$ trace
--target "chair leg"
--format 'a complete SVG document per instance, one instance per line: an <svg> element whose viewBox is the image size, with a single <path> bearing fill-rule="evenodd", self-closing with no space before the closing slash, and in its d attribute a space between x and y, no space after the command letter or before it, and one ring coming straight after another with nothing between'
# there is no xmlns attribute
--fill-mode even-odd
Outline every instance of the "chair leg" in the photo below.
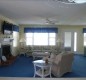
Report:
<svg viewBox="0 0 86 80"><path fill-rule="evenodd" d="M35 77L35 72L34 74L34 79Z"/></svg>
<svg viewBox="0 0 86 80"><path fill-rule="evenodd" d="M50 79L51 77L51 72L50 74Z"/></svg>

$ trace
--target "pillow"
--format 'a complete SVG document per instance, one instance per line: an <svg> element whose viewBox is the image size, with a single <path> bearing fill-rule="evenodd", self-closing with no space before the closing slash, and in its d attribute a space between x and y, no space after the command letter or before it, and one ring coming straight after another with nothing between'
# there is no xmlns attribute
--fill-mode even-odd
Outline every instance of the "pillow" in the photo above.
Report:
<svg viewBox="0 0 86 80"><path fill-rule="evenodd" d="M7 60L5 56L2 56L2 60L6 62Z"/></svg>
<svg viewBox="0 0 86 80"><path fill-rule="evenodd" d="M55 59L56 55L52 53L51 53L50 57L51 59Z"/></svg>

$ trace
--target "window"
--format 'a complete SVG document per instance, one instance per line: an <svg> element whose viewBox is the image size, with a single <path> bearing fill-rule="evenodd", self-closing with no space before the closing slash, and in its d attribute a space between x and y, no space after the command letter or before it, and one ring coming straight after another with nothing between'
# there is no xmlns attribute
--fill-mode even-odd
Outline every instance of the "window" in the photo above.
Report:
<svg viewBox="0 0 86 80"><path fill-rule="evenodd" d="M55 45L56 35L56 33L38 33L34 32L36 33L25 33L26 35L26 45L40 45L38 46L42 45L46 45L44 46L51 45Z"/></svg>
<svg viewBox="0 0 86 80"><path fill-rule="evenodd" d="M65 36L64 41L64 47L71 47L71 32L65 32L65 34L64 38Z"/></svg>
<svg viewBox="0 0 86 80"><path fill-rule="evenodd" d="M74 32L74 51L77 51L77 32Z"/></svg>
<svg viewBox="0 0 86 80"><path fill-rule="evenodd" d="M26 45L33 45L33 33L26 33Z"/></svg>
<svg viewBox="0 0 86 80"><path fill-rule="evenodd" d="M84 46L86 46L86 33L84 33Z"/></svg>
<svg viewBox="0 0 86 80"><path fill-rule="evenodd" d="M49 45L55 45L55 41L56 43L55 39L56 35L55 33L49 33Z"/></svg>
<svg viewBox="0 0 86 80"><path fill-rule="evenodd" d="M18 41L18 32L14 31L13 32L13 40L14 38L13 43L13 47L17 47Z"/></svg>
<svg viewBox="0 0 86 80"><path fill-rule="evenodd" d="M34 45L48 45L48 33L34 33Z"/></svg>

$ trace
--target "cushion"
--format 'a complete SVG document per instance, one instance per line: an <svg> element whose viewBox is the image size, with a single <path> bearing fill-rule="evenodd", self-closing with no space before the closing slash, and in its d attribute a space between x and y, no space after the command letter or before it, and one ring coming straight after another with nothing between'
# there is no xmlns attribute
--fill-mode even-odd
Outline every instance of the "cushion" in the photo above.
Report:
<svg viewBox="0 0 86 80"><path fill-rule="evenodd" d="M2 56L2 60L6 62L7 60L5 56Z"/></svg>
<svg viewBox="0 0 86 80"><path fill-rule="evenodd" d="M52 53L51 53L50 57L51 59L55 59L56 55Z"/></svg>
<svg viewBox="0 0 86 80"><path fill-rule="evenodd" d="M53 62L55 60L56 54L51 53L49 60L49 61Z"/></svg>

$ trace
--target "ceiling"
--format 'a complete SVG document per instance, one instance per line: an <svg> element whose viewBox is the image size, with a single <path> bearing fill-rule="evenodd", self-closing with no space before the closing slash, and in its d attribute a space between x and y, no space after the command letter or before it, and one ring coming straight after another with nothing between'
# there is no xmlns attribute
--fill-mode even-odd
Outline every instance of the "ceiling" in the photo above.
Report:
<svg viewBox="0 0 86 80"><path fill-rule="evenodd" d="M68 4L62 3L58 1L54 0L0 0L0 14L12 19L18 23L19 24L48 24L47 21L49 22L49 21L58 25L60 24L63 25L86 25L86 3L82 4Z"/></svg>

